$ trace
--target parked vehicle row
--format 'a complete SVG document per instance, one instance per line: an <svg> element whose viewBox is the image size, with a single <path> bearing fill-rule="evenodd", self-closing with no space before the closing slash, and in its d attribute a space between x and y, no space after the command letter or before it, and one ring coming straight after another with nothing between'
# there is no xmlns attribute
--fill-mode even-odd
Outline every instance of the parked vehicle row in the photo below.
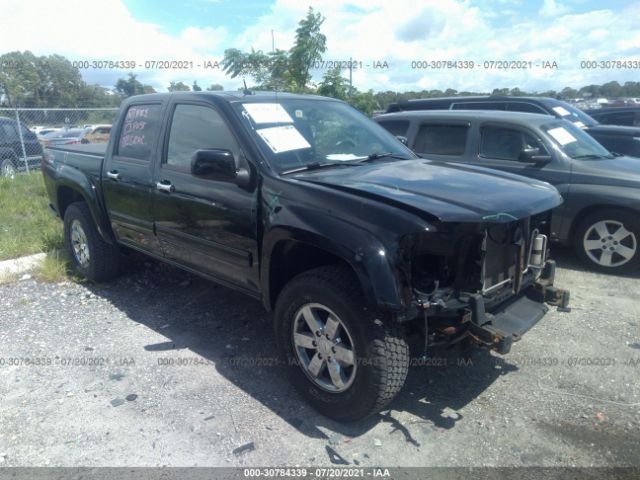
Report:
<svg viewBox="0 0 640 480"><path fill-rule="evenodd" d="M409 367L408 333L422 335L424 355L435 345L477 345L503 354L546 314L549 305L568 306L569 292L554 286L555 263L548 259L547 239L551 233L551 210L560 206L563 198L551 184L474 165L461 165L420 158L388 132L342 101L307 95L235 92L185 92L131 97L123 102L108 145L51 146L44 152L43 175L53 211L63 219L65 239L76 271L101 282L117 276L122 247L136 250L258 298L273 315L277 342L289 377L307 401L326 416L342 421L358 419L384 408L402 387Z"/></svg>
<svg viewBox="0 0 640 480"><path fill-rule="evenodd" d="M391 104L387 110L387 113L416 110L493 110L534 113L551 115L557 118L569 121L585 131L610 151L630 156L640 157L640 127L634 127L615 125L603 125L582 111L563 101L544 97L483 96L470 96L468 97L456 97L421 99L412 100Z"/></svg>
<svg viewBox="0 0 640 480"><path fill-rule="evenodd" d="M555 186L563 197L564 203L553 211L551 226L551 239L574 247L579 257L591 268L612 273L627 272L638 268L640 255L638 244L640 236L640 160L610 152L574 124L544 115L497 111L430 111L426 110L381 115L374 120L393 133L407 138L408 146L421 156L439 161L486 167L545 181Z"/></svg>

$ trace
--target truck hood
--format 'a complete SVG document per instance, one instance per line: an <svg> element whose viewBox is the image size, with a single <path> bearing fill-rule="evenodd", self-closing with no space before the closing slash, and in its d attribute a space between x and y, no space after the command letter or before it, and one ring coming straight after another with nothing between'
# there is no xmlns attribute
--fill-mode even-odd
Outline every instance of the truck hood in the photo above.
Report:
<svg viewBox="0 0 640 480"><path fill-rule="evenodd" d="M614 125L596 124L598 125L591 126L586 129L587 133L604 134L627 136L640 137L640 127Z"/></svg>
<svg viewBox="0 0 640 480"><path fill-rule="evenodd" d="M407 160L368 164L358 166L306 172L296 175L297 179L371 198L419 213L424 213L443 222L490 222L501 223L523 218L554 208L562 202L562 198L554 187L547 183L485 168L466 165L439 162L423 159Z"/></svg>

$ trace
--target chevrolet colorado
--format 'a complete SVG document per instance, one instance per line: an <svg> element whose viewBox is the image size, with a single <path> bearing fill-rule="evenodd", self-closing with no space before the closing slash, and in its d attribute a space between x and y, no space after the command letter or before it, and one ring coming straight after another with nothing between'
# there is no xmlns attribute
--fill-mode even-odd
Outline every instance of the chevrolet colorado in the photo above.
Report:
<svg viewBox="0 0 640 480"><path fill-rule="evenodd" d="M550 210L563 201L556 189L547 183L473 166L449 165L419 158L392 135L344 102L316 96L244 91L155 94L132 97L123 102L108 144L48 148L43 158L43 173L52 209L63 219L65 238L76 270L91 279L102 282L117 275L121 248L134 249L255 297L273 314L277 340L291 380L309 403L323 414L339 421L355 420L378 411L393 399L404 383L409 364L408 331L423 334L425 355L431 345L464 342L504 353L549 311L545 303L566 306L569 292L553 287L555 264L546 258Z"/></svg>

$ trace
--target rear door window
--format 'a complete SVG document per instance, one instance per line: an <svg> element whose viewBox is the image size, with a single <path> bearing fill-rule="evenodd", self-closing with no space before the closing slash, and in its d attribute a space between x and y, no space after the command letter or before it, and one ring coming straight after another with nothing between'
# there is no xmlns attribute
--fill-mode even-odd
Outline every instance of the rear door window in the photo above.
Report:
<svg viewBox="0 0 640 480"><path fill-rule="evenodd" d="M448 155L464 155L466 148L466 144L469 127L468 125L452 124L422 124L419 129L414 144L414 151L421 154Z"/></svg>
<svg viewBox="0 0 640 480"><path fill-rule="evenodd" d="M527 102L509 102L507 110L511 111L532 113L543 114L549 114L538 106L534 104Z"/></svg>
<svg viewBox="0 0 640 480"><path fill-rule="evenodd" d="M457 110L506 110L506 102L462 102L453 104L452 109Z"/></svg>
<svg viewBox="0 0 640 480"><path fill-rule="evenodd" d="M546 155L548 152L544 145L539 140L529 133L519 130L496 126L486 126L482 128L480 151L480 156L487 158L515 161L518 161L521 151L525 149L538 148L541 155Z"/></svg>
<svg viewBox="0 0 640 480"><path fill-rule="evenodd" d="M393 135L406 137L409 127L410 122L407 120L386 120L378 122L378 123Z"/></svg>
<svg viewBox="0 0 640 480"><path fill-rule="evenodd" d="M149 161L156 144L161 124L161 120L160 116L161 108L160 104L131 105L127 110L120 134L120 138L118 144L118 156L125 157L145 161Z"/></svg>

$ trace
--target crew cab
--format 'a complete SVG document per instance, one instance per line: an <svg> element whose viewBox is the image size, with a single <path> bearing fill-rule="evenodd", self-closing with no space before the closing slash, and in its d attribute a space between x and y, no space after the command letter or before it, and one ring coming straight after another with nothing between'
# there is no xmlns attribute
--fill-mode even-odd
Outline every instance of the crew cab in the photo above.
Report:
<svg viewBox="0 0 640 480"><path fill-rule="evenodd" d="M621 273L637 270L640 265L640 220L640 163L637 159L611 153L582 130L571 123L544 115L525 113L493 111L412 111L378 116L375 120L384 127L395 132L400 128L407 137L408 146L420 155L435 160L492 168L548 182L557 187L565 202L554 210L551 226L551 239L573 246L578 255L588 267L610 273Z"/></svg>
<svg viewBox="0 0 640 480"><path fill-rule="evenodd" d="M155 94L132 97L123 102L107 146L97 144L48 148L42 165L51 207L64 221L65 238L77 272L99 282L117 275L121 248L134 249L257 298L273 314L277 340L289 378L311 405L327 416L340 421L355 420L378 411L393 399L404 383L410 359L406 336L409 331L423 334L425 355L434 344L470 343L504 353L549 311L545 303L567 307L568 292L554 286L555 263L546 258L550 211L562 202L559 192L549 184L478 167L448 165L419 158L388 132L344 102L316 96L244 91Z"/></svg>
<svg viewBox="0 0 640 480"><path fill-rule="evenodd" d="M415 99L391 104L387 109L387 113L417 110L490 110L547 114L570 122L584 130L610 151L634 157L640 157L640 127L603 124L608 122L600 123L589 115L570 104L561 100L545 97L489 96L471 96L467 97L455 97L420 99Z"/></svg>

